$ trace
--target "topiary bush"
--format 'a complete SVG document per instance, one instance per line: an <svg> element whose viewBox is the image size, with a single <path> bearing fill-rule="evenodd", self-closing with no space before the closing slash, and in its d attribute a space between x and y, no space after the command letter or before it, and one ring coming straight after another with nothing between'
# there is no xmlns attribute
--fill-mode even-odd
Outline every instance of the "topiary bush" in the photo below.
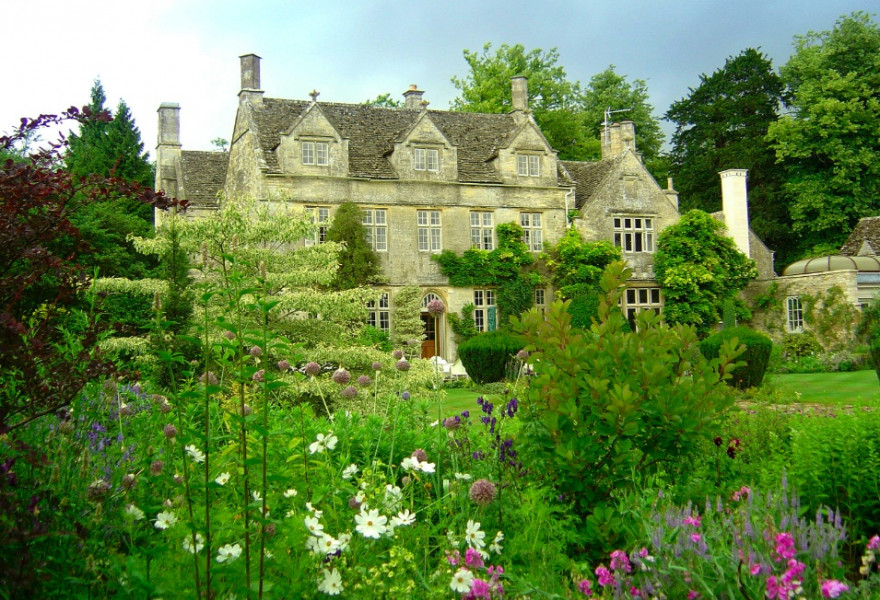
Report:
<svg viewBox="0 0 880 600"><path fill-rule="evenodd" d="M522 342L508 332L502 329L478 335L462 343L458 348L459 356L470 378L477 383L482 384L500 381L504 379L507 364L522 347Z"/></svg>
<svg viewBox="0 0 880 600"><path fill-rule="evenodd" d="M746 364L738 367L731 372L731 376L726 383L739 389L744 389L760 386L766 373L773 346L771 338L746 327L733 327L714 333L699 343L699 347L704 356L710 360L718 357L720 349L723 343L734 338L745 346L745 351L739 357L740 362L744 360Z"/></svg>

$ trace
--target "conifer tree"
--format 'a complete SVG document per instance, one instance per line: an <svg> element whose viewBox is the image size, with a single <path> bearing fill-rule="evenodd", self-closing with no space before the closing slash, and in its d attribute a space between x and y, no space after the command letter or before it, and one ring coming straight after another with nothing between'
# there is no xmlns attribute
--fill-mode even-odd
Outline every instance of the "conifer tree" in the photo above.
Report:
<svg viewBox="0 0 880 600"><path fill-rule="evenodd" d="M344 243L344 247L339 255L339 267L330 287L337 290L350 289L375 283L381 269L378 255L371 247L367 240L366 233L362 224L362 209L351 201L343 203L338 207L332 224L327 232L327 241Z"/></svg>

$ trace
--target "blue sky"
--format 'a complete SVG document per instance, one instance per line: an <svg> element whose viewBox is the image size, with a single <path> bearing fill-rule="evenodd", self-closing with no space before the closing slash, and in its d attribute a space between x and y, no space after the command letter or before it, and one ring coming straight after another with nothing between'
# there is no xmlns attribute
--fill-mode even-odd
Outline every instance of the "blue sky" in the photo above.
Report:
<svg viewBox="0 0 880 600"><path fill-rule="evenodd" d="M463 0L386 2L359 0L286 1L172 0L80 0L76 2L3 0L0 33L8 55L0 67L4 91L0 96L0 131L9 131L21 117L61 111L71 105L87 105L92 81L100 77L112 108L123 97L132 111L151 156L155 147L157 108L163 101L181 104L181 136L184 149L210 149L213 137L230 138L239 87L239 54L256 53L262 57L262 86L267 96L306 99L312 88L321 92L320 101L360 102L389 91L397 97L411 84L417 84L433 108L445 109L458 93L449 79L468 74L462 50L479 50L486 42L516 44L547 50L556 47L569 78L584 83L613 63L618 73L646 80L657 117L699 83L699 75L722 67L726 58L748 47L760 47L779 67L791 55L794 35L830 29L839 17L857 10L873 11L874 3L863 0L796 1L792 0L697 0L467 1Z"/></svg>

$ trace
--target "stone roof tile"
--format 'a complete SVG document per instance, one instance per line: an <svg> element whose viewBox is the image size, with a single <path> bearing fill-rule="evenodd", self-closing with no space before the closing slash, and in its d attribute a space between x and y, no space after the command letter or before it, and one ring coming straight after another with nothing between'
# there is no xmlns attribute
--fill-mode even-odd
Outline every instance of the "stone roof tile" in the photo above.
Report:
<svg viewBox="0 0 880 600"><path fill-rule="evenodd" d="M228 153L213 151L181 151L180 159L184 193L186 198L191 204L203 206L218 206L218 194L223 188L226 177L228 161Z"/></svg>
<svg viewBox="0 0 880 600"><path fill-rule="evenodd" d="M597 190L606 177L613 171L622 159L622 154L615 157L595 162L560 161L576 184L575 190L576 204L577 209L582 208Z"/></svg>
<svg viewBox="0 0 880 600"><path fill-rule="evenodd" d="M845 256L858 256L863 246L863 242L867 241L873 249L880 249L880 217L865 217L860 220L842 247L839 254Z"/></svg>

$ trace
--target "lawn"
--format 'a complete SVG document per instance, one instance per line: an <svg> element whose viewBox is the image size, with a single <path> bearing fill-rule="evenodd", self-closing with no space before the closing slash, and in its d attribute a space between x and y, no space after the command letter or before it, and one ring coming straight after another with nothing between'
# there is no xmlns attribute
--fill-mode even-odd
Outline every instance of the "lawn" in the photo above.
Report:
<svg viewBox="0 0 880 600"><path fill-rule="evenodd" d="M794 398L798 394L797 401L804 403L829 404L877 404L880 400L880 387L877 375L872 369L863 371L826 373L767 375L766 384L788 393Z"/></svg>

